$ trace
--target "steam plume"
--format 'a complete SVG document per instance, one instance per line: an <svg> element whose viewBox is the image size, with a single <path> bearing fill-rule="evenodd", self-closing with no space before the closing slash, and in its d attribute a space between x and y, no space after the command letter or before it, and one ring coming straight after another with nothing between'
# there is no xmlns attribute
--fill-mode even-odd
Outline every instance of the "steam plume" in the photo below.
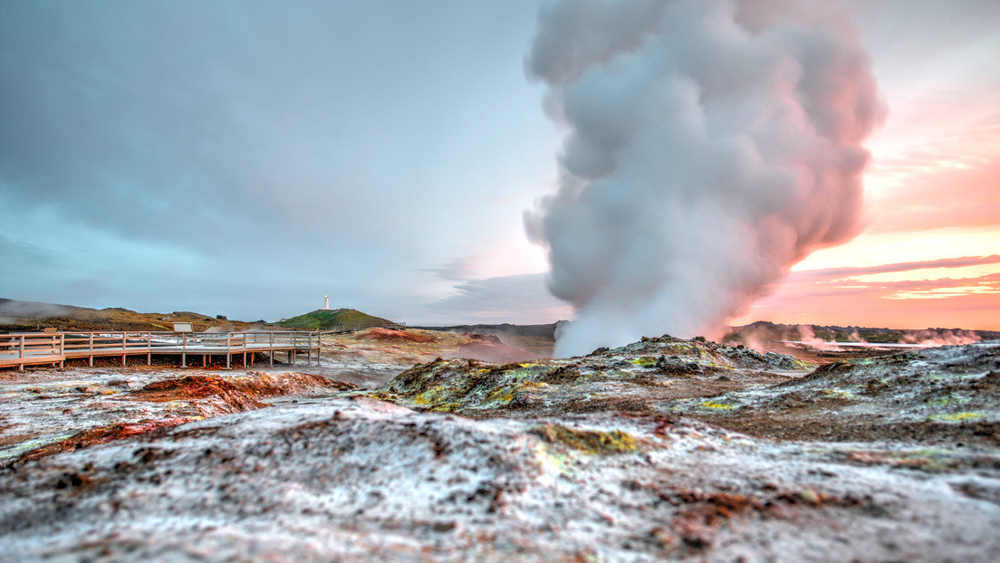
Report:
<svg viewBox="0 0 1000 563"><path fill-rule="evenodd" d="M981 341L981 337L976 333L972 331L955 330L927 329L920 331L909 331L901 338L901 342L914 344L925 347L970 344Z"/></svg>
<svg viewBox="0 0 1000 563"><path fill-rule="evenodd" d="M857 234L862 196L861 176L869 157L861 143L885 113L865 54L848 22L836 14L799 3L713 0L567 0L543 9L527 72L548 84L545 110L568 131L560 159L560 189L524 215L528 236L549 248L551 292L574 306L578 317L560 336L557 355L585 353L598 346L622 344L643 335L669 333L677 335L712 334L784 276L789 267L817 248L844 242Z"/></svg>
<svg viewBox="0 0 1000 563"><path fill-rule="evenodd" d="M829 342L816 336L814 331L811 326L805 325L799 325L797 328L801 343L815 350L826 351L841 351L842 349L834 342Z"/></svg>

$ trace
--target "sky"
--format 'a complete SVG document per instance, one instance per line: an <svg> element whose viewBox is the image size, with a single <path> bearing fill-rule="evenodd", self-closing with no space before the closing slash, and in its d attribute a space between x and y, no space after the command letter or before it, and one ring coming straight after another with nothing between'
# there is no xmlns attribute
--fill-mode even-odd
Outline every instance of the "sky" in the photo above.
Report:
<svg viewBox="0 0 1000 563"><path fill-rule="evenodd" d="M563 133L543 111L544 87L525 73L525 60L537 29L538 1L482 2L73 2L9 0L0 4L0 297L95 307L121 306L143 311L191 310L249 320L276 320L320 307L326 294L334 306L351 307L409 323L546 322L573 317L572 309L547 293L545 252L525 237L523 215L537 199L555 190ZM795 266L788 278L732 323L760 320L916 328L935 326L1000 329L1000 65L1000 3L993 0L949 2L848 2L889 113L867 144L873 158L865 177L865 232L844 245L817 251Z"/></svg>

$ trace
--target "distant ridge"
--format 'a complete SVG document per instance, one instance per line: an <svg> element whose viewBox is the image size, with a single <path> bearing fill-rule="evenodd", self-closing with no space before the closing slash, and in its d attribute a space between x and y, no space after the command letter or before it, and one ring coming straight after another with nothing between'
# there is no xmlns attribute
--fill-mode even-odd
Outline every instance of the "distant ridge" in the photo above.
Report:
<svg viewBox="0 0 1000 563"><path fill-rule="evenodd" d="M280 321L276 324L289 328L309 330L360 330L373 327L392 328L399 328L398 323L382 318L373 316L354 309L342 309L331 310L321 309Z"/></svg>
<svg viewBox="0 0 1000 563"><path fill-rule="evenodd" d="M490 324L476 324L441 326L410 326L410 328L439 331L474 333L489 334L506 333L515 334L519 336L539 337L554 340L558 324L568 321L559 321L554 323L545 324L521 325L508 323Z"/></svg>
<svg viewBox="0 0 1000 563"><path fill-rule="evenodd" d="M144 331L172 330L174 322L190 322L194 330L200 332L208 329L243 330L256 326L264 325L263 321L252 323L230 320L221 314L215 317L188 311L177 311L170 313L143 313L119 307L112 307L101 309L0 298L0 331L30 331L50 327L66 330L121 330Z"/></svg>
<svg viewBox="0 0 1000 563"><path fill-rule="evenodd" d="M1000 339L1000 331L992 330L968 330L957 328L934 327L922 329L909 329L807 324L783 324L764 321L757 321L750 324L731 328L721 341L722 343L737 344L749 338L774 341L789 340L798 340L802 337L801 328L807 329L817 338L830 342L850 342L854 340L862 340L869 343L901 343L914 338L918 340L960 335L977 337L986 340Z"/></svg>

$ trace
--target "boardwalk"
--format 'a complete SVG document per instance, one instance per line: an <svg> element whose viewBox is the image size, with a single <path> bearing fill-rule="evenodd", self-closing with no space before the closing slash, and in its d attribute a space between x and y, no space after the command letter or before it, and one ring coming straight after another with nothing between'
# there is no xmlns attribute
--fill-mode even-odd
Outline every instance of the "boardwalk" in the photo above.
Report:
<svg viewBox="0 0 1000 563"><path fill-rule="evenodd" d="M253 363L257 354L267 356L269 364L273 365L276 353L282 355L288 363L294 363L297 356L305 355L307 363L319 362L321 334L313 332L284 331L209 333L184 333L145 331L140 332L128 331L123 332L103 331L89 332L74 331L66 332L16 333L0 334L0 368L15 367L22 370L27 365L58 364L61 368L66 360L86 358L91 367L95 358L120 357L124 367L128 356L145 356L147 365L151 364L153 355L179 356L181 366L186 368L190 359L201 360L202 366L209 365L214 357L225 357L226 367L231 368L235 356L240 358L244 367Z"/></svg>

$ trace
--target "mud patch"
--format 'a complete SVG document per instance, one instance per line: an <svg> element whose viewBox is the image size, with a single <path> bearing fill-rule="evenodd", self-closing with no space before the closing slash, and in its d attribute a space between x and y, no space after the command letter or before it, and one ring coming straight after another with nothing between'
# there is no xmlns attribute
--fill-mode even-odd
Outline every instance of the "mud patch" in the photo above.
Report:
<svg viewBox="0 0 1000 563"><path fill-rule="evenodd" d="M358 332L358 338L385 341L424 343L434 342L435 339L433 335L426 333L376 327Z"/></svg>
<svg viewBox="0 0 1000 563"><path fill-rule="evenodd" d="M133 423L124 423L95 428L80 432L66 439L34 449L23 454L17 459L16 464L68 451L74 451L96 445L129 438L140 435L171 428L191 421L187 418L170 418L162 420L150 420Z"/></svg>
<svg viewBox="0 0 1000 563"><path fill-rule="evenodd" d="M127 396L133 399L142 401L159 402L188 401L210 397L219 399L234 412L264 407L269 405L259 399L270 397L300 393L317 388L344 391L358 389L355 385L329 379L323 376L303 373L285 373L272 375L259 372L250 372L247 376L227 377L212 375L194 375L153 382Z"/></svg>

